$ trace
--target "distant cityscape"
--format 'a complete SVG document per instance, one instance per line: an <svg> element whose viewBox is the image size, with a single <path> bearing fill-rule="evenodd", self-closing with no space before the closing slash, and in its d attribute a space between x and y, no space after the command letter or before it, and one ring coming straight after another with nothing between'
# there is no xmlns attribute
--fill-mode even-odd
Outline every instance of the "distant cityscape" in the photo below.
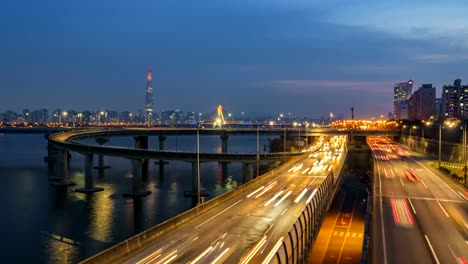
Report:
<svg viewBox="0 0 468 264"><path fill-rule="evenodd" d="M208 113L189 111L186 112L179 109L167 110L163 110L159 113L153 112L149 116L147 111L143 110L136 111L136 113L128 111L102 110L87 110L81 111L57 109L50 111L47 109L40 109L34 110L24 109L20 113L10 110L0 113L0 125L7 126L13 125L17 126L32 125L34 126L47 124L70 123L89 125L105 124L116 125L123 123L137 125L166 126L189 125L194 125L200 122L212 122L216 117L216 111ZM289 113L276 115L254 116L242 112L238 114L225 113L225 119L226 123L237 124L262 123L289 124L294 122L303 123L307 122L321 124L330 122L330 117L313 118L311 117L296 117ZM341 116L332 119L337 120L344 118ZM148 124L148 116L150 117Z"/></svg>
<svg viewBox="0 0 468 264"><path fill-rule="evenodd" d="M394 90L394 113L389 113L388 117L397 120L420 121L431 121L451 119L461 121L468 119L468 85L462 85L462 79L455 79L452 85L443 85L440 98L436 98L436 88L431 84L423 84L414 93L412 92L413 84L413 80L401 83L395 83Z"/></svg>
<svg viewBox="0 0 468 264"><path fill-rule="evenodd" d="M51 111L47 109L23 110L19 113L11 110L0 113L0 125L4 126L15 125L41 125L53 123L70 123L87 125L106 124L116 125L124 123L138 125L144 124L154 126L165 126L192 125L202 122L212 122L217 116L215 105L212 112L206 113L191 111L184 111L180 109L166 109L158 113L154 109L151 69L149 69L147 75L147 82L144 109L137 110L136 112L108 110L86 110L82 111L57 109ZM452 119L460 121L468 119L468 98L468 85L462 85L461 79L455 79L452 85L443 85L441 97L436 98L436 88L431 84L423 84L413 93L413 80L394 84L394 110L387 115L387 120L430 121ZM263 123L274 124L292 124L293 122L302 123L330 124L334 121L345 119L345 115L331 113L326 117L298 117L288 113L281 113L274 115L253 116L243 112L235 114L230 112L224 113L226 123L235 124ZM372 119L383 120L384 116L380 115Z"/></svg>

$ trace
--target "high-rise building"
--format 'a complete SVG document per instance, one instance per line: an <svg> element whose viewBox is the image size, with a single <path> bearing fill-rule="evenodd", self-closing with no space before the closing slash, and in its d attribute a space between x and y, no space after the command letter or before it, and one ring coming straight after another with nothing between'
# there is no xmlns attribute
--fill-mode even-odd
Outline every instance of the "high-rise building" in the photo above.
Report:
<svg viewBox="0 0 468 264"><path fill-rule="evenodd" d="M408 114L408 118L410 121L419 120L429 120L430 117L435 115L436 110L435 109L435 87L432 86L432 84L423 84L419 89L412 94L409 100Z"/></svg>
<svg viewBox="0 0 468 264"><path fill-rule="evenodd" d="M153 97L152 78L152 73L151 69L148 69L147 78L147 84L145 102L145 116L146 122L151 123L153 111L153 106L154 108L153 101Z"/></svg>
<svg viewBox="0 0 468 264"><path fill-rule="evenodd" d="M461 79L456 79L453 84L454 85L443 86L442 91L442 108L441 106L442 114L444 119L449 118L464 119L468 119L468 108L466 107L468 104L468 85L461 85Z"/></svg>
<svg viewBox="0 0 468 264"><path fill-rule="evenodd" d="M408 119L407 112L406 111L406 115L402 115L402 111L407 110L409 97L411 96L412 90L413 80L409 80L409 81L402 83L395 83L394 88L394 115L395 119L399 120L400 119Z"/></svg>

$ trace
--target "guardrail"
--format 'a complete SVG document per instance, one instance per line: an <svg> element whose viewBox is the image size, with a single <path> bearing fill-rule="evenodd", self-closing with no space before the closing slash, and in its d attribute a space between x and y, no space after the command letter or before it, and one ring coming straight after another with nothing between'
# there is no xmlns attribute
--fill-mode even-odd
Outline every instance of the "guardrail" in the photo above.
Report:
<svg viewBox="0 0 468 264"><path fill-rule="evenodd" d="M445 162L441 162L441 166L445 167L449 167L453 168L462 169L464 168L464 164L462 163L455 163Z"/></svg>
<svg viewBox="0 0 468 264"><path fill-rule="evenodd" d="M277 260L276 263L306 263L311 250L327 212L332 202L337 190L340 185L342 172L347 155L347 149L345 148L343 159L343 161L339 169L337 170L338 176L336 180L335 179L333 170L330 174L328 174L324 182L320 185L311 201L308 204L286 236L282 238L282 241L276 242L281 244L276 253Z"/></svg>

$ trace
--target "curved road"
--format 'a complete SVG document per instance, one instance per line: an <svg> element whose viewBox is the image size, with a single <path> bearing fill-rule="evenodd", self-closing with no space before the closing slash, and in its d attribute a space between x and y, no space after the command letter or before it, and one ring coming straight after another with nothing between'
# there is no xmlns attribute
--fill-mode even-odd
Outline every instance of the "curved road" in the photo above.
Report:
<svg viewBox="0 0 468 264"><path fill-rule="evenodd" d="M284 235L288 233L307 204L315 194L315 192L331 169L336 171L342 163L343 154L341 152L345 143L342 137L334 137L329 144L324 144L319 151L301 158L298 162L290 166L286 172L274 176L260 188L251 188L225 203L180 227L174 231L164 235L149 245L119 261L120 263L270 263L277 249L277 243L282 240Z"/></svg>

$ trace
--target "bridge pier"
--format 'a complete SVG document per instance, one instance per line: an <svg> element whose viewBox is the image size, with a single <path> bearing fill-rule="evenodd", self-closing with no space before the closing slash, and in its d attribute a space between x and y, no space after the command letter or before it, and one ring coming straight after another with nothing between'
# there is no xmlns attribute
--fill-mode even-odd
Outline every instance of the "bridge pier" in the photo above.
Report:
<svg viewBox="0 0 468 264"><path fill-rule="evenodd" d="M59 179L58 182L54 182L50 184L53 186L71 186L75 185L75 183L71 181L68 180L68 171L69 155L68 151L62 149L58 149L57 152L57 159L55 165L56 165L55 172L56 177Z"/></svg>
<svg viewBox="0 0 468 264"><path fill-rule="evenodd" d="M243 177L244 183L245 183L252 180L253 178L253 163L243 163L243 168L242 166L243 173Z"/></svg>
<svg viewBox="0 0 468 264"><path fill-rule="evenodd" d="M123 194L124 197L143 197L148 195L152 192L151 191L145 190L143 189L142 182L142 175L143 161L145 160L139 159L135 160L131 160L133 168L133 174L132 181L133 185L132 188L132 192Z"/></svg>
<svg viewBox="0 0 468 264"><path fill-rule="evenodd" d="M98 166L93 167L96 169L102 170L111 168L111 166L106 166L105 164L104 155L98 155ZM101 146L110 141L108 140L110 139L102 137L100 138L96 138L96 143L98 143L100 147Z"/></svg>
<svg viewBox="0 0 468 264"><path fill-rule="evenodd" d="M222 140L222 153L227 153L227 149L228 145L227 146L227 141L229 137L224 131L223 134L220 135L220 139Z"/></svg>
<svg viewBox="0 0 468 264"><path fill-rule="evenodd" d="M164 135L159 135L158 138L158 143L159 151L164 151L165 149L165 140L168 138ZM168 162L163 160L158 160L160 161L155 161L154 164L159 164L159 168L160 172L164 170L164 165L167 164L168 164Z"/></svg>
<svg viewBox="0 0 468 264"><path fill-rule="evenodd" d="M94 192L103 191L104 189L100 187L94 187L94 182L92 170L93 166L93 154L85 154L85 186L86 187L82 188L75 189L76 192L86 193L90 193Z"/></svg>
<svg viewBox="0 0 468 264"><path fill-rule="evenodd" d="M134 136L135 142L135 148L148 150L148 136L136 136L135 138ZM148 178L149 164L147 159L143 159L142 161L141 159L141 170L142 178L146 180Z"/></svg>

